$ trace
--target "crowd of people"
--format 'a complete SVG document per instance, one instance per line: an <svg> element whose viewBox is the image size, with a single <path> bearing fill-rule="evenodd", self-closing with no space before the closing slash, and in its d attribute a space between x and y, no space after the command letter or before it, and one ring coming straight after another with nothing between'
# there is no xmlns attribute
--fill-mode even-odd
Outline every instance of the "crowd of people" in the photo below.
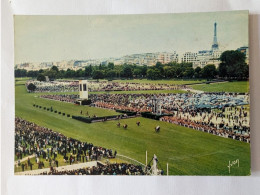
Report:
<svg viewBox="0 0 260 195"><path fill-rule="evenodd" d="M150 90L176 90L181 89L186 87L183 85L178 85L160 84L138 83L123 82L109 81L88 81L88 91L94 91L92 92L103 91L129 91ZM28 80L26 83L27 90L30 83L34 84L37 88L33 91L36 92L72 92L79 91L79 81L68 80L42 81L42 82L34 80Z"/></svg>
<svg viewBox="0 0 260 195"><path fill-rule="evenodd" d="M234 139L245 142L250 143L250 128L246 126L237 126L231 127L227 125L229 124L222 123L218 124L213 122L209 120L208 122L198 121L194 121L189 119L185 117L186 118L171 116L165 116L160 118L160 120L190 128L204 132L205 132L220 136L222 137Z"/></svg>
<svg viewBox="0 0 260 195"><path fill-rule="evenodd" d="M88 81L88 85L89 91L131 91L150 90L177 90L181 88L185 87L185 86L165 84L157 84L145 83L127 82L106 81L98 81L100 82L94 81Z"/></svg>
<svg viewBox="0 0 260 195"><path fill-rule="evenodd" d="M153 100L158 100L163 114L173 114L173 118L165 117L161 119L164 121L170 122L185 126L192 126L192 128L197 128L201 126L208 131L217 134L227 137L231 137L243 141L250 142L249 111L247 106L249 103L249 98L248 94L222 93L199 93L201 94L188 93L178 94L163 93L155 95L151 94L90 94L89 97L91 100L92 106L97 107L115 110L123 110L137 112L153 112ZM75 95L68 95L64 96L58 95L49 95L48 97L52 99L66 98L66 101L71 102L75 101Z"/></svg>
<svg viewBox="0 0 260 195"><path fill-rule="evenodd" d="M51 169L49 172L45 172L41 174L44 175L145 175L145 174L141 166L132 164L122 163L112 163L114 164L109 164L103 165L99 164L96 166L83 168L71 170L67 170L59 171L55 169Z"/></svg>
<svg viewBox="0 0 260 195"><path fill-rule="evenodd" d="M29 92L28 85L31 83L35 85L36 86L36 90L35 88L34 92L71 92L78 91L78 85L79 85L78 81L69 80L55 81L44 81L28 80L26 83L26 87Z"/></svg>
<svg viewBox="0 0 260 195"><path fill-rule="evenodd" d="M65 136L48 128L39 126L37 124L24 120L20 118L15 118L15 151L16 159L18 159L18 163L17 166L22 166L23 170L31 165L32 161L28 157L28 161L24 163L26 164L20 163L20 159L33 155L35 158L35 163L37 163L39 169L44 163L40 159L46 162L50 162L49 166L58 166L57 161L57 155L63 155L63 162L71 164L78 162L83 162L93 160L99 160L103 157L114 158L116 154L116 150L114 153L111 149L107 149L103 147L95 146L91 143L84 142L71 138Z"/></svg>

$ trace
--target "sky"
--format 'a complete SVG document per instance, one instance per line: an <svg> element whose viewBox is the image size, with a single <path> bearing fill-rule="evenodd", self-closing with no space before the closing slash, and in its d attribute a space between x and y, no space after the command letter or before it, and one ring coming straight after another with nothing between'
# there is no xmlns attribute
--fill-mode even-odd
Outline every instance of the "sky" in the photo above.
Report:
<svg viewBox="0 0 260 195"><path fill-rule="evenodd" d="M200 50L210 50L213 42L214 22L217 22L217 36L220 49L225 50L236 49L242 46L248 46L248 11L234 11L230 12L193 13L177 14L160 14L138 15L120 15L86 16L22 16L18 15L14 16L15 44L15 64L27 62L49 62L67 60L81 60L117 57L139 53L160 52L171 52L175 51L180 55L187 51L196 52Z"/></svg>

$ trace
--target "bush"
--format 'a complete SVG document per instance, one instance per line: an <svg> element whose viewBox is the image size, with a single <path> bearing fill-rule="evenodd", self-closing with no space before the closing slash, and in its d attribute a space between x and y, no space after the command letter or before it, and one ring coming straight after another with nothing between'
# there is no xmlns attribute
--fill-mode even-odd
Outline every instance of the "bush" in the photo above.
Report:
<svg viewBox="0 0 260 195"><path fill-rule="evenodd" d="M55 110L54 113L57 113L57 110Z"/></svg>
<svg viewBox="0 0 260 195"><path fill-rule="evenodd" d="M143 117L153 119L158 120L162 117L165 116L174 116L171 114L167 114L157 115L150 112L142 112L141 115Z"/></svg>
<svg viewBox="0 0 260 195"><path fill-rule="evenodd" d="M127 114L129 116L133 116L137 114L137 112L128 111L122 110L116 110L116 112Z"/></svg>
<svg viewBox="0 0 260 195"><path fill-rule="evenodd" d="M92 103L90 99L86 100L82 100L81 104L84 105L90 105Z"/></svg>
<svg viewBox="0 0 260 195"><path fill-rule="evenodd" d="M67 114L67 117L70 117L70 114Z"/></svg>
<svg viewBox="0 0 260 195"><path fill-rule="evenodd" d="M46 81L46 79L44 75L43 74L39 74L37 77L37 80L40 81Z"/></svg>
<svg viewBox="0 0 260 195"><path fill-rule="evenodd" d="M61 112L58 112L58 114L61 114Z"/></svg>
<svg viewBox="0 0 260 195"><path fill-rule="evenodd" d="M112 115L110 116L97 117L91 118L79 116L72 116L72 118L83 122L90 123L93 121L107 119L116 118L121 115Z"/></svg>
<svg viewBox="0 0 260 195"><path fill-rule="evenodd" d="M63 113L63 116L65 116L65 113Z"/></svg>
<svg viewBox="0 0 260 195"><path fill-rule="evenodd" d="M27 88L29 91L33 91L37 88L36 87L33 83L30 83L27 87Z"/></svg>

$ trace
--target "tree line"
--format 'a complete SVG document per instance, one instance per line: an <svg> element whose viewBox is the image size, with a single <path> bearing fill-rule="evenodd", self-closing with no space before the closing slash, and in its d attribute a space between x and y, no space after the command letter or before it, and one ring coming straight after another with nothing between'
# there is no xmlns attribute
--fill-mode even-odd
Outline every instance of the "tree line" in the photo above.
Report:
<svg viewBox="0 0 260 195"><path fill-rule="evenodd" d="M249 73L249 68L245 61L246 58L244 54L239 51L233 50L223 52L220 58L221 63L217 69L214 64L209 64L202 68L198 67L194 68L192 67L192 63L180 63L172 62L164 64L157 62L155 66L150 66L142 65L144 66L126 64L122 65L114 65L114 63L108 63L108 65L104 65L94 66L91 65L87 66L83 69L73 70L68 68L67 70L59 70L57 66L53 66L49 69L42 69L34 71L27 71L24 69L15 69L15 77L31 77L36 78L40 81L45 81L45 76L47 76L51 79L66 78L79 78L106 79L110 80L115 79L123 79L142 78L146 78L151 80L166 79L191 79L195 78L212 79L216 78L244 80L248 79Z"/></svg>

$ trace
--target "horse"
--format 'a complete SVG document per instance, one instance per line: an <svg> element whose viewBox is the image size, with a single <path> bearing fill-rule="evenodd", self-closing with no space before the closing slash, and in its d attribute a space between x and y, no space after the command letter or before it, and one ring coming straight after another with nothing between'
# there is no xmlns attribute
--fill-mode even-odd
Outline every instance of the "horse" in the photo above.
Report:
<svg viewBox="0 0 260 195"><path fill-rule="evenodd" d="M156 133L160 132L160 127L159 124L156 128L155 126L155 131Z"/></svg>
<svg viewBox="0 0 260 195"><path fill-rule="evenodd" d="M117 126L118 127L120 127L120 123L118 121Z"/></svg>
<svg viewBox="0 0 260 195"><path fill-rule="evenodd" d="M123 128L126 129L127 129L128 125L126 124L124 124Z"/></svg>
<svg viewBox="0 0 260 195"><path fill-rule="evenodd" d="M135 123L138 125L136 126L140 126L140 121L139 121Z"/></svg>

